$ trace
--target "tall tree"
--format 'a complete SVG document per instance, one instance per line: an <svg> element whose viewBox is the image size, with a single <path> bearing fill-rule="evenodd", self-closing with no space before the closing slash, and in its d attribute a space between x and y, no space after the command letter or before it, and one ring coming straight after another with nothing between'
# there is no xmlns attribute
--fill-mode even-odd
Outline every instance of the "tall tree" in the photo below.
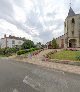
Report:
<svg viewBox="0 0 80 92"><path fill-rule="evenodd" d="M30 40L25 40L21 47L23 48L21 49L29 49L35 47L34 42Z"/></svg>
<svg viewBox="0 0 80 92"><path fill-rule="evenodd" d="M52 42L52 46L54 49L58 48L58 45L55 38L53 38Z"/></svg>

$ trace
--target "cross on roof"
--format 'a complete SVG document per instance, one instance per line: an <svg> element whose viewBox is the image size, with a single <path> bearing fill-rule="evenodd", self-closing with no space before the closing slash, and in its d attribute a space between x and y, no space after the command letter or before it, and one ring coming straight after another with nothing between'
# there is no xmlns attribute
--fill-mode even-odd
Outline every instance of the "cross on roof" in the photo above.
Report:
<svg viewBox="0 0 80 92"><path fill-rule="evenodd" d="M70 6L71 8L71 4L70 2Z"/></svg>

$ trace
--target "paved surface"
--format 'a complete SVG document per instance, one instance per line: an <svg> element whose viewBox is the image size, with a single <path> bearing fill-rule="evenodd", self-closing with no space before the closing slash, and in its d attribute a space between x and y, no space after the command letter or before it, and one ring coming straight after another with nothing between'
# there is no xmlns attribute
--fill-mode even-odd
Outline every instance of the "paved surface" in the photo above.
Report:
<svg viewBox="0 0 80 92"><path fill-rule="evenodd" d="M13 60L5 59L1 59L0 62L0 92L80 92L80 75L69 73L68 73L61 71L53 70L39 66L27 63L19 62L17 62Z"/></svg>

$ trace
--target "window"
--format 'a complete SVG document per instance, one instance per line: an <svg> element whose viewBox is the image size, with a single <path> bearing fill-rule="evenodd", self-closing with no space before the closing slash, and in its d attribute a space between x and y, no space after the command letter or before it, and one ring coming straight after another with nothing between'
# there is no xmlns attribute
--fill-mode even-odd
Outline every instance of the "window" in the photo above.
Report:
<svg viewBox="0 0 80 92"><path fill-rule="evenodd" d="M72 31L72 36L74 36L74 31Z"/></svg>
<svg viewBox="0 0 80 92"><path fill-rule="evenodd" d="M15 44L15 40L12 40L12 44Z"/></svg>
<svg viewBox="0 0 80 92"><path fill-rule="evenodd" d="M75 23L74 18L72 18L71 23Z"/></svg>
<svg viewBox="0 0 80 92"><path fill-rule="evenodd" d="M80 26L80 18L78 19L79 23L79 28Z"/></svg>
<svg viewBox="0 0 80 92"><path fill-rule="evenodd" d="M79 32L79 38L80 36L80 30Z"/></svg>
<svg viewBox="0 0 80 92"><path fill-rule="evenodd" d="M79 23L79 28L80 26L80 21Z"/></svg>
<svg viewBox="0 0 80 92"><path fill-rule="evenodd" d="M66 24L65 22L65 26L66 28Z"/></svg>

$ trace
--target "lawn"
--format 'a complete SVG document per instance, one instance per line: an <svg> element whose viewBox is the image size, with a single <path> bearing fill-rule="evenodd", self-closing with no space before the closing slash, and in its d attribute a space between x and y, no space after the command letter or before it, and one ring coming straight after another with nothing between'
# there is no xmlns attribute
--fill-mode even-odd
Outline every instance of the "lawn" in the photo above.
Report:
<svg viewBox="0 0 80 92"><path fill-rule="evenodd" d="M80 52L78 51L63 51L65 50L61 51L55 53L50 56L51 59L55 59L64 60L71 60L76 61L77 60L76 57L79 56L80 56Z"/></svg>

